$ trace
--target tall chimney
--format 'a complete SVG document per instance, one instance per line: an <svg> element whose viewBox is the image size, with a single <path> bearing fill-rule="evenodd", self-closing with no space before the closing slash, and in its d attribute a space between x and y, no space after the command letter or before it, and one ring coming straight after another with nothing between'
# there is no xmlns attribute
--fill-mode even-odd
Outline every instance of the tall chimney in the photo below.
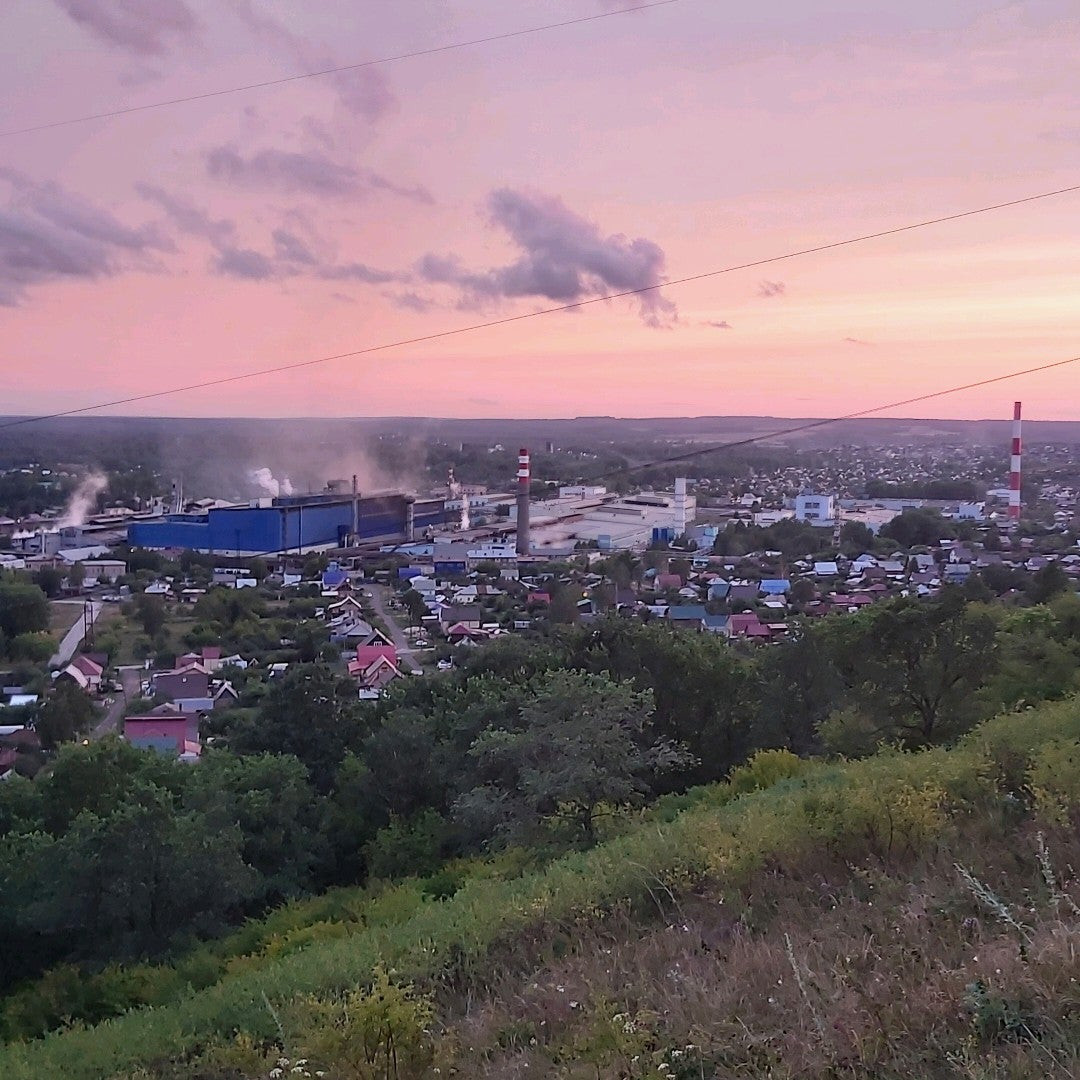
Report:
<svg viewBox="0 0 1080 1080"><path fill-rule="evenodd" d="M523 447L519 452L517 477L518 483L516 504L517 514L516 551L518 555L529 555L531 547L530 540L529 513L530 483L531 479L529 451Z"/></svg>
<svg viewBox="0 0 1080 1080"><path fill-rule="evenodd" d="M357 474L352 474L352 501L351 532L354 544L359 534L359 500L358 479Z"/></svg>
<svg viewBox="0 0 1080 1080"><path fill-rule="evenodd" d="M1022 453L1021 430L1021 402L1017 401L1014 406L1011 454L1008 518L1010 524L1015 525L1019 522L1021 510L1021 457Z"/></svg>

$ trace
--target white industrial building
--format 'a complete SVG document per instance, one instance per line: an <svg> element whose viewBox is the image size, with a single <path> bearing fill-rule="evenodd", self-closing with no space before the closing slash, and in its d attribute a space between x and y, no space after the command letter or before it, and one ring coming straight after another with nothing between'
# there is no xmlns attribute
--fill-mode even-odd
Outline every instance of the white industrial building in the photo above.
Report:
<svg viewBox="0 0 1080 1080"><path fill-rule="evenodd" d="M673 492L645 492L592 505L560 500L567 513L559 515L560 503L540 504L532 517L532 535L534 548L542 551L543 546L570 542L594 542L603 550L616 550L645 547L655 540L672 540L686 533L695 520L697 508L696 497L688 493L686 480L679 478Z"/></svg>
<svg viewBox="0 0 1080 1080"><path fill-rule="evenodd" d="M834 495L814 494L799 494L795 500L795 518L800 521L808 522L814 524L831 524L835 521L837 514L836 499Z"/></svg>

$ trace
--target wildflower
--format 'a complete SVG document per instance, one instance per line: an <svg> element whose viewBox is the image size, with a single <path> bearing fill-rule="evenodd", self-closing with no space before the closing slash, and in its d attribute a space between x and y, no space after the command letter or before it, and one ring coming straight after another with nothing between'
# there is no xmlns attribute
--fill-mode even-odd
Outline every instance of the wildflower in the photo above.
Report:
<svg viewBox="0 0 1080 1080"><path fill-rule="evenodd" d="M571 1001L569 1004L571 1009L575 1009L579 1008L579 1002L575 1001Z"/></svg>

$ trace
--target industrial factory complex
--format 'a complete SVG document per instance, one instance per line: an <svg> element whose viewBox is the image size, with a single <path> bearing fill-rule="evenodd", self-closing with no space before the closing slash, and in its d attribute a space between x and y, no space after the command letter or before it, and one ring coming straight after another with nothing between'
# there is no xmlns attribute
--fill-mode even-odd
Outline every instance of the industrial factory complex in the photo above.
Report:
<svg viewBox="0 0 1080 1080"><path fill-rule="evenodd" d="M133 523L128 528L128 542L133 546L157 549L185 549L203 552L242 555L282 553L387 540L410 540L418 532L443 526L446 519L445 499L419 499L401 492L362 497L330 493L263 498L246 505L213 507L192 512L174 512L156 520Z"/></svg>
<svg viewBox="0 0 1080 1080"><path fill-rule="evenodd" d="M647 492L620 499L599 486L560 488L558 496L533 503L530 498L531 471L529 450L521 449L513 494L464 494L451 475L446 497L422 497L398 491L368 495L335 491L261 498L244 504L190 504L185 507L175 492L172 512L127 524L127 541L131 546L159 550L184 550L242 556L310 551L388 543L406 543L456 534L471 540L506 540L513 536L517 553L524 556L547 549L582 543L604 550L643 547L656 540L670 540L686 532L695 517L695 498L687 493L686 480L677 481L674 492Z"/></svg>

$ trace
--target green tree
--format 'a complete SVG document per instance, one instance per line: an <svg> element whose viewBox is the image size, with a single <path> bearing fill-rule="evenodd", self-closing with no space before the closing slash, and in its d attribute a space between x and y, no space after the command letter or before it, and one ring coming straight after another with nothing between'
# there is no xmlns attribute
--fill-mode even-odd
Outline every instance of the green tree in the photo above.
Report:
<svg viewBox="0 0 1080 1080"><path fill-rule="evenodd" d="M60 571L50 566L43 566L33 574L34 584L41 588L48 598L58 597L62 588L64 576Z"/></svg>
<svg viewBox="0 0 1080 1080"><path fill-rule="evenodd" d="M584 628L566 632L567 665L630 682L635 689L650 692L653 703L652 729L658 737L685 747L695 760L657 780L659 788L712 781L724 777L733 765L741 763L751 748L750 729L757 689L754 665L736 654L723 640L710 634L673 633L663 622L646 626L613 617Z"/></svg>
<svg viewBox="0 0 1080 1080"><path fill-rule="evenodd" d="M208 750L184 791L184 806L207 817L238 825L242 838L242 858L259 876L258 892L260 901L277 902L300 895L311 887L316 870L326 857L326 846L319 832L321 807L304 765L292 755L263 754L240 757L230 752Z"/></svg>
<svg viewBox="0 0 1080 1080"><path fill-rule="evenodd" d="M862 522L848 521L843 524L840 531L839 538L841 552L850 558L856 557L864 552L872 550L875 538L871 529Z"/></svg>
<svg viewBox="0 0 1080 1080"><path fill-rule="evenodd" d="M946 521L937 510L926 508L907 509L881 527L878 535L884 539L893 540L903 548L908 548L919 545L929 546L938 543L941 539L956 537L956 531L950 522Z"/></svg>
<svg viewBox="0 0 1080 1080"><path fill-rule="evenodd" d="M31 898L21 907L16 920L22 930L65 943L76 957L99 961L162 953L179 936L198 926L204 933L224 924L250 898L253 876L241 859L241 836L238 828L197 815L178 813L167 792L151 788L139 802L126 802L101 815L84 811L65 834L57 838L27 837L22 845L22 885Z"/></svg>
<svg viewBox="0 0 1080 1080"><path fill-rule="evenodd" d="M12 659L28 661L37 664L45 664L54 653L55 642L51 635L42 631L23 633L18 635L9 641L7 647L8 653Z"/></svg>
<svg viewBox="0 0 1080 1080"><path fill-rule="evenodd" d="M404 593L402 600L408 612L412 625L421 625L423 618L430 613L421 594L414 589L410 588Z"/></svg>
<svg viewBox="0 0 1080 1080"><path fill-rule="evenodd" d="M67 831L82 812L105 816L123 802L142 800L153 788L177 794L189 776L172 762L159 755L138 750L122 739L110 736L87 744L68 744L61 747L51 771L36 781L42 792L44 825L51 834L60 835Z"/></svg>
<svg viewBox="0 0 1080 1080"><path fill-rule="evenodd" d="M1070 638L1050 607L1039 606L1004 611L1000 616L997 669L979 695L988 703L987 712L998 712L1043 700L1061 698L1074 691L1080 684L1080 641Z"/></svg>
<svg viewBox="0 0 1080 1080"><path fill-rule="evenodd" d="M999 564L995 564L984 567L979 573L987 586L994 594L999 596L1008 591L1025 586L1027 576L1021 571Z"/></svg>
<svg viewBox="0 0 1080 1080"><path fill-rule="evenodd" d="M56 749L61 743L70 742L88 731L94 717L94 707L85 692L71 678L63 677L57 680L55 687L43 706L36 723L36 728L44 749Z"/></svg>
<svg viewBox="0 0 1080 1080"><path fill-rule="evenodd" d="M913 745L927 745L967 729L979 718L972 695L996 667L995 624L989 612L966 604L959 590L949 590L936 604L906 598L876 605L856 616L830 621L827 639L833 659L846 686L850 705L861 715L871 718L877 725L882 738L895 738Z"/></svg>
<svg viewBox="0 0 1080 1080"><path fill-rule="evenodd" d="M229 746L238 753L292 754L308 768L313 784L318 791L325 792L331 788L335 771L349 749L357 749L370 729L352 681L337 675L325 664L294 664L281 680L274 683L252 719L238 718L238 724L227 733Z"/></svg>
<svg viewBox="0 0 1080 1080"><path fill-rule="evenodd" d="M47 630L49 621L49 612L46 594L36 585L4 581L0 585L0 631L10 640L22 634L33 633Z"/></svg>
<svg viewBox="0 0 1080 1080"><path fill-rule="evenodd" d="M455 811L466 827L503 841L530 835L545 821L563 821L580 837L590 842L595 836L595 818L601 805L622 806L637 800L649 790L648 773L668 762L675 763L685 756L670 745L652 741L647 728L652 709L651 695L601 676L578 672L552 672L541 689L522 709L519 726L512 730L488 728L475 742L469 753L476 762L480 784L457 800Z"/></svg>
<svg viewBox="0 0 1080 1080"><path fill-rule="evenodd" d="M1057 560L1048 561L1046 566L1037 571L1031 578L1027 590L1028 596L1034 604L1044 604L1064 593L1070 589L1070 580Z"/></svg>
<svg viewBox="0 0 1080 1080"><path fill-rule="evenodd" d="M75 562L69 569L67 575L67 580L70 587L76 590L81 589L85 581L85 565L81 562Z"/></svg>
<svg viewBox="0 0 1080 1080"><path fill-rule="evenodd" d="M164 602L160 596L141 593L135 599L135 617L147 637L154 638L164 629L167 619Z"/></svg>

